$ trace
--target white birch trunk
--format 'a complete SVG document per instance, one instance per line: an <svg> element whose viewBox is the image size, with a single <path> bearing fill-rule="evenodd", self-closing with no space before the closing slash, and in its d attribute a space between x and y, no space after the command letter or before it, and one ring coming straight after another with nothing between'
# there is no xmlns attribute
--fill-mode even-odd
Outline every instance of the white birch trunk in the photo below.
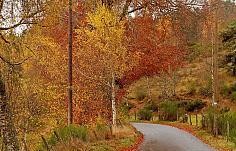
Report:
<svg viewBox="0 0 236 151"><path fill-rule="evenodd" d="M112 74L111 90L111 96L112 110L112 122L113 126L117 126L116 120L117 116L116 109L116 101L115 96L116 98L115 89L115 77L113 73Z"/></svg>

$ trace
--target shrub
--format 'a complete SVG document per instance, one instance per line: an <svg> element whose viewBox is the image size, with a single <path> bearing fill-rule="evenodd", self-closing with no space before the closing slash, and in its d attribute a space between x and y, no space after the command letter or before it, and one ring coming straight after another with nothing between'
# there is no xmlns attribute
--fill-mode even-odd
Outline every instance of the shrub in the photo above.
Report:
<svg viewBox="0 0 236 151"><path fill-rule="evenodd" d="M220 88L220 93L224 96L229 96L231 92L231 90L229 86L225 84L221 87Z"/></svg>
<svg viewBox="0 0 236 151"><path fill-rule="evenodd" d="M153 115L152 116L152 111L144 108L142 109L138 112L139 119L142 120L151 120L151 119Z"/></svg>
<svg viewBox="0 0 236 151"><path fill-rule="evenodd" d="M150 103L146 104L144 108L148 110L150 110L154 112L157 112L158 110L158 106L155 102L151 101Z"/></svg>
<svg viewBox="0 0 236 151"><path fill-rule="evenodd" d="M187 94L192 95L196 94L196 90L198 89L196 89L197 85L196 87L196 82L194 81L190 81L189 83L188 81L187 88Z"/></svg>
<svg viewBox="0 0 236 151"><path fill-rule="evenodd" d="M177 118L178 106L177 102L171 101L165 101L161 103L160 106L160 110L162 113L164 117L163 121L164 120L166 120L175 121Z"/></svg>
<svg viewBox="0 0 236 151"><path fill-rule="evenodd" d="M147 95L147 90L146 89L142 87L138 87L137 89L136 87L135 93L136 99L140 100L141 102Z"/></svg>
<svg viewBox="0 0 236 151"><path fill-rule="evenodd" d="M221 89L221 94L225 96L226 97L232 98L231 99L232 101L236 101L236 84L232 84L231 86L224 85Z"/></svg>
<svg viewBox="0 0 236 151"><path fill-rule="evenodd" d="M236 91L235 91L234 92L233 91L231 95L231 99L234 103L236 100Z"/></svg>
<svg viewBox="0 0 236 151"><path fill-rule="evenodd" d="M212 88L208 86L204 87L200 87L199 91L200 95L207 97L212 95Z"/></svg>
<svg viewBox="0 0 236 151"><path fill-rule="evenodd" d="M208 79L206 83L204 85L199 88L199 94L203 96L208 97L212 95L212 79Z"/></svg>
<svg viewBox="0 0 236 151"><path fill-rule="evenodd" d="M58 142L62 141L64 142L68 142L69 140L74 138L77 139L84 141L86 141L88 136L88 132L87 128L82 126L71 125L67 127L60 128L54 131L54 132L49 138L47 141L49 147L51 147L55 146ZM46 146L45 146L44 142L42 142L39 148L41 148L38 150L46 150Z"/></svg>
<svg viewBox="0 0 236 151"><path fill-rule="evenodd" d="M203 51L206 50L205 46L199 43L194 43L189 46L187 60L191 62L200 56Z"/></svg>
<svg viewBox="0 0 236 151"><path fill-rule="evenodd" d="M231 91L236 91L236 83L232 84L231 89L230 87Z"/></svg>
<svg viewBox="0 0 236 151"><path fill-rule="evenodd" d="M133 107L134 109L134 104L129 102L123 102L120 107L122 111L129 113L127 112L132 109Z"/></svg>
<svg viewBox="0 0 236 151"><path fill-rule="evenodd" d="M230 137L233 142L236 143L236 112L225 112L227 113L220 114L218 119L217 120L218 128L219 133L225 136L227 135L227 121L229 122L230 128Z"/></svg>
<svg viewBox="0 0 236 151"><path fill-rule="evenodd" d="M205 107L206 105L206 103L201 100L195 100L193 101L187 102L186 107L185 105L185 110L189 112L194 112L195 110L199 110Z"/></svg>
<svg viewBox="0 0 236 151"><path fill-rule="evenodd" d="M214 114L218 114L216 110L211 106L207 109L206 114L206 119L205 119L207 123L208 124L205 124L209 126L207 127L210 132L213 132L214 116Z"/></svg>
<svg viewBox="0 0 236 151"><path fill-rule="evenodd" d="M214 114L215 114L217 118L216 120L217 124L218 132L220 135L227 136L227 122L229 122L230 130L230 137L231 141L235 143L236 145L236 112L232 112L227 109L222 109L224 110L223 113L221 108L221 112L218 112L218 109L214 110L213 107L210 107L207 111L206 118L207 118L206 122L207 121L208 128L210 128L211 133L213 130Z"/></svg>
<svg viewBox="0 0 236 151"><path fill-rule="evenodd" d="M99 140L103 140L109 137L108 134L109 136L110 129L105 120L100 115L96 120L95 127L93 127L91 128L91 132L94 134L92 134L94 137L94 139ZM90 139L92 138L91 136Z"/></svg>
<svg viewBox="0 0 236 151"><path fill-rule="evenodd" d="M118 115L119 117L118 118L124 122L127 122L129 118L129 114L130 108L131 110L134 106L134 104L125 102L124 101L118 109Z"/></svg>

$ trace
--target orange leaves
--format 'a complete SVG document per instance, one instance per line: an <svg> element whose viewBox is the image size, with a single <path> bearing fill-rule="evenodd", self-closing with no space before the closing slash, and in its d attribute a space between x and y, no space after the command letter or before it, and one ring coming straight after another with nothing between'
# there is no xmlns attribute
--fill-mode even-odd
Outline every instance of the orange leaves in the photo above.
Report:
<svg viewBox="0 0 236 151"><path fill-rule="evenodd" d="M138 53L140 55L138 61L138 65L131 70L127 72L124 77L120 81L120 85L128 85L137 80L143 76L151 76L159 74L161 72L168 72L169 66L174 70L182 65L184 60L184 51L174 46L166 44L167 36L168 32L170 32L170 23L168 18L164 18L157 24L155 20L150 16L145 16L143 17L139 17L133 20L131 23L127 24L127 30L126 34L129 35L129 42L128 47L129 51Z"/></svg>

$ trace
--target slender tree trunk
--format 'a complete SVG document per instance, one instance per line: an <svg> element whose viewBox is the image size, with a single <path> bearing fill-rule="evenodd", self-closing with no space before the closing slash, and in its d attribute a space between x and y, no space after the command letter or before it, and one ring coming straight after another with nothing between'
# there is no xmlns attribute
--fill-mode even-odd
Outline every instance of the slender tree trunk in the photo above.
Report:
<svg viewBox="0 0 236 151"><path fill-rule="evenodd" d="M73 105L72 106L73 102L72 89L72 52L73 36L73 23L72 18L73 20L72 15L73 15L72 12L72 0L69 0L69 27L68 44L68 125L73 123L73 107L72 109Z"/></svg>
<svg viewBox="0 0 236 151"><path fill-rule="evenodd" d="M217 0L212 1L212 4L216 4L214 9L212 17L214 19L212 20L214 23L212 27L212 105L214 109L213 126L213 132L216 137L218 135L217 126L217 120L216 109L216 105L219 100L218 83L218 34L218 17L217 19L218 13L218 7Z"/></svg>
<svg viewBox="0 0 236 151"><path fill-rule="evenodd" d="M116 119L117 118L116 111L116 100L115 96L116 98L115 89L115 77L113 73L112 74L111 90L111 96L112 110L112 122L113 126L117 126Z"/></svg>
<svg viewBox="0 0 236 151"><path fill-rule="evenodd" d="M19 151L19 147L17 138L16 133L16 131L13 123L12 118L11 112L8 100L7 99L6 91L4 82L3 81L0 76L0 122L1 134L3 138L3 143L5 147L3 148L7 151Z"/></svg>
<svg viewBox="0 0 236 151"><path fill-rule="evenodd" d="M151 92L150 85L149 78L150 77L146 76L147 89L148 97L148 102L151 101Z"/></svg>

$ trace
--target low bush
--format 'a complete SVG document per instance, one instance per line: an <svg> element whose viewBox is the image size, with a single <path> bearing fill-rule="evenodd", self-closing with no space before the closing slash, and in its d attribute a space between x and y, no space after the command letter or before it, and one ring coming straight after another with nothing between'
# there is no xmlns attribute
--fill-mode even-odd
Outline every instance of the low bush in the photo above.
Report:
<svg viewBox="0 0 236 151"><path fill-rule="evenodd" d="M138 112L139 121L140 120L151 120L152 116L153 116L152 111L144 108L142 109Z"/></svg>
<svg viewBox="0 0 236 151"><path fill-rule="evenodd" d="M236 102L236 91L235 91L233 92L232 92L231 96L231 100L234 102Z"/></svg>
<svg viewBox="0 0 236 151"><path fill-rule="evenodd" d="M229 86L225 85L221 88L221 94L225 97L230 98L234 103L236 100L236 84L233 84Z"/></svg>
<svg viewBox="0 0 236 151"><path fill-rule="evenodd" d="M231 92L231 88L227 85L222 85L224 86L220 87L220 92L223 96L227 97L230 96Z"/></svg>
<svg viewBox="0 0 236 151"><path fill-rule="evenodd" d="M71 125L66 127L60 128L54 131L52 135L50 136L48 140L44 140L47 142L48 147L50 147L50 148L54 146L59 142L61 141L63 142L67 142L71 139L77 139L82 141L86 141L88 136L88 132L87 128L82 126ZM44 141L40 145L39 150L42 151L47 150L47 147Z"/></svg>
<svg viewBox="0 0 236 151"><path fill-rule="evenodd" d="M147 103L144 108L148 110L151 110L153 112L157 112L158 110L158 104L152 101L148 103Z"/></svg>
<svg viewBox="0 0 236 151"><path fill-rule="evenodd" d="M197 110L199 110L205 107L206 105L206 103L201 100L196 100L188 102L187 101L185 108L186 111L189 112L193 112Z"/></svg>
<svg viewBox="0 0 236 151"><path fill-rule="evenodd" d="M212 95L212 88L208 86L204 87L200 87L199 90L199 94L203 96L208 97Z"/></svg>
<svg viewBox="0 0 236 151"><path fill-rule="evenodd" d="M236 91L236 83L235 83L233 84L232 84L230 88L232 92L233 91Z"/></svg>
<svg viewBox="0 0 236 151"><path fill-rule="evenodd" d="M230 130L230 137L231 141L233 141L236 145L236 112L229 112L231 111L227 112L222 114L221 113L218 119L217 120L218 129L219 133L225 136L227 135L227 122L229 122Z"/></svg>
<svg viewBox="0 0 236 151"><path fill-rule="evenodd" d="M135 91L135 95L136 99L140 100L141 101L146 98L147 94L147 90L145 88L141 87L137 87Z"/></svg>
<svg viewBox="0 0 236 151"><path fill-rule="evenodd" d="M213 108L214 107L210 107L207 111L205 116L206 120L205 119L206 123L204 124L208 126L206 127L209 131L213 132L214 124L214 115L215 115L217 119L216 118L216 123L219 135L227 136L227 121L229 124L229 128L230 132L229 133L231 141L235 143L236 145L236 112L229 111L228 109L221 109L219 112L218 110Z"/></svg>
<svg viewBox="0 0 236 151"><path fill-rule="evenodd" d="M191 81L187 83L187 94L190 95L195 95L197 90L197 86L195 81Z"/></svg>
<svg viewBox="0 0 236 151"><path fill-rule="evenodd" d="M160 110L161 113L164 121L165 120L173 121L177 120L178 104L177 102L173 101L165 101L159 104L160 108L159 106Z"/></svg>
<svg viewBox="0 0 236 151"><path fill-rule="evenodd" d="M189 46L187 50L188 50L187 60L191 62L197 58L199 58L199 57L203 52L204 51L210 48L207 48L209 47L203 45L199 43L194 43L190 45Z"/></svg>

